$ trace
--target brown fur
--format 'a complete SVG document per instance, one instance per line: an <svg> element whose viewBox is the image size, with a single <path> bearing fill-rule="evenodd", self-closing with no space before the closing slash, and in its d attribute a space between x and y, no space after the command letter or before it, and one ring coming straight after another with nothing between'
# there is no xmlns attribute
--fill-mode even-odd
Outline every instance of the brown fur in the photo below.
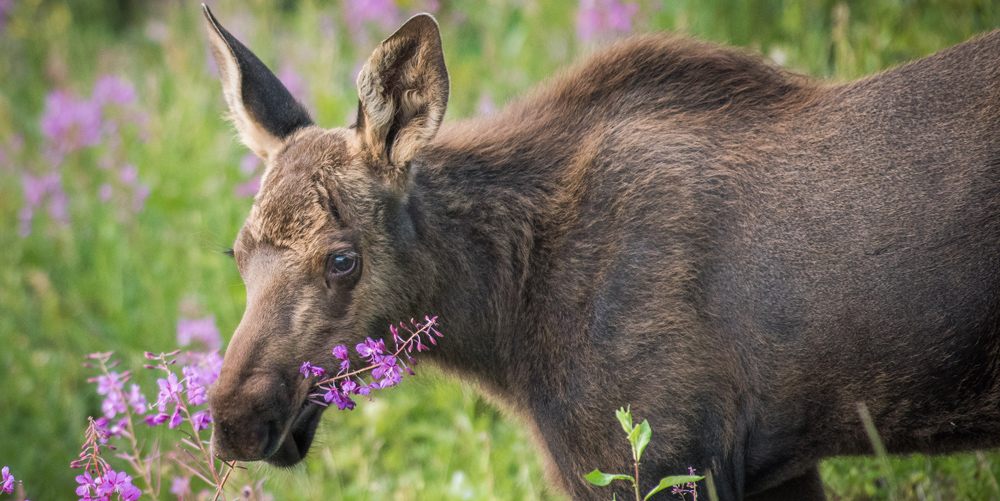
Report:
<svg viewBox="0 0 1000 501"><path fill-rule="evenodd" d="M787 73L740 51L674 37L650 36L628 40L597 54L491 118L444 125L436 136L435 112L443 110L436 26L427 17L399 31L433 56L402 61L410 75L435 74L400 83L387 73L375 77L398 84L381 103L423 102L423 108L393 113L413 134L369 134L370 119L348 129L323 130L307 124L284 136L233 252L248 287L247 313L234 335L211 405L218 423L214 440L220 456L291 464L303 458L319 413L309 406L299 409L308 388L296 371L301 360L322 360L332 345L383 335L388 322L428 313L441 315L447 340L427 358L479 385L525 419L538 438L560 486L579 499L604 499L608 493L586 485L581 476L592 468L628 471L630 462L612 411L627 404L656 431L641 468L645 485L666 474L711 470L721 499L822 499L815 463L825 456L871 451L856 413L856 402L866 403L890 452L944 452L997 445L1000 438L1000 390L997 373L1000 266L1000 31L989 34L920 61L847 85L828 85ZM330 280L324 267L328 253L357 251L361 269L349 277ZM409 161L392 160L396 139L408 142ZM302 116L252 129L278 131Z"/></svg>

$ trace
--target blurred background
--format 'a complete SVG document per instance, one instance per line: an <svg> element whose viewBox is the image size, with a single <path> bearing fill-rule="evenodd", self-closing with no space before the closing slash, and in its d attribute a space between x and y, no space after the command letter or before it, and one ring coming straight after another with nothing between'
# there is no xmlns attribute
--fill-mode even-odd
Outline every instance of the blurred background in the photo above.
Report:
<svg viewBox="0 0 1000 501"><path fill-rule="evenodd" d="M0 463L12 466L32 499L69 499L75 486L68 462L76 457L88 416L100 414L100 402L81 363L85 353L114 350L127 367L140 367L144 350L167 351L177 346L187 324L228 337L241 317L245 293L232 262L224 255L251 204L262 166L239 145L223 117L224 103L206 45L197 1L0 0L0 387ZM795 71L837 80L857 78L932 52L1000 26L1000 3L995 0L738 1L734 0L594 0L564 1L494 0L230 1L209 1L220 21L267 63L324 126L345 126L356 107L354 76L374 46L414 12L431 11L440 21L452 87L447 120L490 113L569 62L611 40L635 32L670 30L752 49ZM352 412L327 412L313 453L305 465L289 472L254 465L243 483L258 479L277 499L560 499L546 488L537 453L521 428L460 383L424 368L419 376ZM939 458L908 456L884 464L872 459L842 458L825 462L821 471L832 499L999 499L1000 453L978 453ZM150 389L150 376L137 373L137 380Z"/></svg>

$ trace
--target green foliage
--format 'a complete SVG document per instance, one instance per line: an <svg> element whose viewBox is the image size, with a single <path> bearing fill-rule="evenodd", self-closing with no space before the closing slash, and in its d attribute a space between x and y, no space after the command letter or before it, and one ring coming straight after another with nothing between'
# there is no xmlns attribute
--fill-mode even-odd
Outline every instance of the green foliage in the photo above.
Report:
<svg viewBox="0 0 1000 501"><path fill-rule="evenodd" d="M232 332L241 317L245 293L234 266L220 251L229 246L249 210L250 200L235 196L232 189L246 179L237 166L244 151L222 118L224 105L219 84L209 70L198 2L18 0L0 35L0 144L17 134L24 137L24 149L0 165L0 295L0 365L6 374L0 407L0 463L12 465L33 499L66 499L73 493L73 474L66 466L77 453L87 416L99 413L99 403L80 363L87 352L115 349L130 367L142 364L141 351L173 349L176 320L188 308L214 315L222 332ZM422 368L420 376L376 402L362 402L354 413L329 413L308 464L288 472L251 464L251 476L266 477L265 488L281 499L551 499L535 450L524 431L460 383ZM642 0L637 30L672 30L752 48L804 73L841 79L858 77L915 58L1000 26L1000 4L994 0L880 0L841 2L834 0L681 0L666 2ZM20 173L41 173L45 163L38 121L47 91L58 88L86 95L100 74L119 74L135 82L142 106L149 115L148 141L124 143L125 155L153 190L143 212L127 219L94 195L105 176L98 153L88 152L68 158L59 169L70 198L71 227L61 228L41 216L30 237L21 238L15 229L23 200ZM452 85L447 121L474 114L482 101L501 105L593 47L574 39L575 1L538 2L446 0L438 13ZM345 25L342 5L324 1L218 0L212 7L268 64L293 66L310 86L307 103L315 119L325 126L345 125L356 104L352 73L386 31L376 27L365 32L367 43L353 40ZM999 498L1000 456L992 452L936 458L917 456L891 459L888 471L878 459L836 459L824 462L821 469L830 497L848 499ZM629 421L630 440L640 457L651 435Z"/></svg>
<svg viewBox="0 0 1000 501"><path fill-rule="evenodd" d="M593 485L605 487L616 481L627 481L632 485L636 501L640 501L639 480L639 467L643 453L652 436L652 429L647 420L643 420L639 426L634 426L633 418L629 407L619 408L615 414L627 437L631 447L633 460L635 469L633 474L609 474L596 469L585 475L584 479ZM651 498L654 494L671 487L690 484L692 491L694 483L703 480L705 476L689 475L675 475L662 478L658 484L640 499L645 501Z"/></svg>
<svg viewBox="0 0 1000 501"><path fill-rule="evenodd" d="M643 499L645 501L651 498L655 494L665 489L684 484L694 483L702 480L706 477L695 475L676 475L664 477L660 480L659 484L649 491Z"/></svg>
<svg viewBox="0 0 1000 501"><path fill-rule="evenodd" d="M612 482L616 480L621 480L633 482L633 478L629 475L621 474L610 474L601 472L599 469L595 469L583 477L591 484L602 487L609 485Z"/></svg>

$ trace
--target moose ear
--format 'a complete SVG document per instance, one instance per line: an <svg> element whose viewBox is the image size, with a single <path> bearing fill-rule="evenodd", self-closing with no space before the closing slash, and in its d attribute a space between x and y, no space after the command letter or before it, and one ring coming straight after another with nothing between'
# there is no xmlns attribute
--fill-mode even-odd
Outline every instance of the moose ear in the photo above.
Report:
<svg viewBox="0 0 1000 501"><path fill-rule="evenodd" d="M246 47L221 26L207 6L202 4L207 23L212 52L218 68L225 98L230 110L230 116L236 127L243 142L261 158L266 159L275 154L289 135L297 129L313 124L309 115L271 71Z"/></svg>
<svg viewBox="0 0 1000 501"><path fill-rule="evenodd" d="M429 14L419 14L410 19L396 32L379 45L362 69L357 80L359 96L358 129L366 149L378 166L388 169L383 173L395 178L405 172L407 164L421 148L433 138L439 127L446 109L449 91L449 81L437 22Z"/></svg>

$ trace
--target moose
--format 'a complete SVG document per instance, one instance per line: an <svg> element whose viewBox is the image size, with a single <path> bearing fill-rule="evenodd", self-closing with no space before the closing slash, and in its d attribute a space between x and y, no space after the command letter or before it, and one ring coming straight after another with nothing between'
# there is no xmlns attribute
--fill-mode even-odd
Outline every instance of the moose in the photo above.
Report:
<svg viewBox="0 0 1000 501"><path fill-rule="evenodd" d="M231 250L247 291L246 309L226 351L221 375L210 396L214 452L221 458L294 466L306 456L324 408L308 401L311 383L297 373L302 361L323 359L333 345L384 336L389 323L429 312L440 316L446 339L426 359L471 383L519 419L537 440L553 482L575 499L603 499L607 492L587 485L581 476L595 467L631 471L631 456L621 444L613 410L627 404L658 431L640 466L645 482L692 467L710 473L719 499L824 499L816 463L824 457L872 452L857 405L864 404L889 453L945 453L1000 445L1000 30L920 60L852 83L826 83L783 70L755 55L677 36L648 35L631 38L598 52L494 115L442 125L450 87L437 21L417 14L377 47L356 78L359 102L355 123L345 128L321 129L264 64L204 8L210 41L232 121L242 141L266 162L265 178Z"/></svg>

